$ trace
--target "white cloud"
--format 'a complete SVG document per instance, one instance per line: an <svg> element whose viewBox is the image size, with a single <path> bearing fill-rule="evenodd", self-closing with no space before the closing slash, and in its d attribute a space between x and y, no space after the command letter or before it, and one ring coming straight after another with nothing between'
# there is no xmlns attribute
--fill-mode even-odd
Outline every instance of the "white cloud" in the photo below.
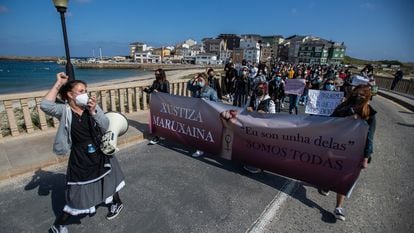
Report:
<svg viewBox="0 0 414 233"><path fill-rule="evenodd" d="M6 6L0 5L0 14L9 12L9 10Z"/></svg>

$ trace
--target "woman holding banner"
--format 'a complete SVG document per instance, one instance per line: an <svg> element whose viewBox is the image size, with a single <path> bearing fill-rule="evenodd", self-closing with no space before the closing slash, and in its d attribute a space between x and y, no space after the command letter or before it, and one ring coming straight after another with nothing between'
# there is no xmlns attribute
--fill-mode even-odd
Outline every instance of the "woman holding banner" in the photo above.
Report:
<svg viewBox="0 0 414 233"><path fill-rule="evenodd" d="M162 69L160 68L155 71L155 79L151 87L149 88L145 88L144 91L145 92L149 94L153 92L153 91L157 92L168 93L169 95L170 91L170 84L168 80L167 79L165 71ZM156 136L149 142L150 145L154 145L158 143L160 139L160 137Z"/></svg>
<svg viewBox="0 0 414 233"><path fill-rule="evenodd" d="M371 156L373 152L373 142L376 126L376 118L375 116L377 112L368 104L371 98L371 91L369 85L359 85L352 91L350 97L336 108L331 116L334 117L343 117L354 116L355 119L360 118L366 121L369 126L369 130L367 136L364 152L364 157L361 163L362 168L367 168L371 160ZM345 199L344 195L338 193L336 201L336 207L334 211L335 217L340 220L345 221L345 216L342 207ZM328 190L319 189L319 192L324 195L328 194ZM350 197L353 187L347 196Z"/></svg>
<svg viewBox="0 0 414 233"><path fill-rule="evenodd" d="M193 79L189 80L188 84L188 88L192 93L192 97L204 99L210 101L218 102L218 98L216 90L213 89L209 84L207 75L204 73L198 73ZM204 155L204 151L198 150L196 152L192 154L192 157L199 157L203 155Z"/></svg>
<svg viewBox="0 0 414 233"><path fill-rule="evenodd" d="M43 99L40 106L43 111L50 116L57 117L60 121L52 151L59 155L66 155L70 153L66 177L66 188L65 192L66 200L62 215L57 218L54 224L49 230L53 232L67 232L66 224L70 216L82 214L91 214L95 213L95 206L103 203L110 204L110 209L106 217L109 220L114 218L119 214L123 207L123 205L118 194L119 190L125 186L124 177L116 157L103 154L99 149L100 139L100 131L105 131L109 126L109 120L97 104L95 96L89 98L86 87L86 83L80 80L72 80L68 81L68 77L63 73L58 73L56 82ZM56 98L59 93L66 104L56 103Z"/></svg>

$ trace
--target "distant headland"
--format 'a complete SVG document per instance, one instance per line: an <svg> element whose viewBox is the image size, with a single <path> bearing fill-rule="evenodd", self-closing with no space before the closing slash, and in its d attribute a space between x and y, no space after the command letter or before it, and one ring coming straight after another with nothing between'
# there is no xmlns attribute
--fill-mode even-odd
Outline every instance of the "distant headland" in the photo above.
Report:
<svg viewBox="0 0 414 233"><path fill-rule="evenodd" d="M46 56L41 57L27 56L0 56L0 62L1 60L18 61L51 61L55 62L58 61L58 57Z"/></svg>

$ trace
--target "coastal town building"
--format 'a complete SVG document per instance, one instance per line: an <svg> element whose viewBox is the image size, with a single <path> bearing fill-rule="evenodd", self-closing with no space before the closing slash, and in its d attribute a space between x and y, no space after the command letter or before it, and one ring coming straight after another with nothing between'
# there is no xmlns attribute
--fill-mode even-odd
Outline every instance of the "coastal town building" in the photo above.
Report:
<svg viewBox="0 0 414 233"><path fill-rule="evenodd" d="M299 61L298 55L300 47L306 40L308 38L307 36L293 35L294 36L287 37L285 40L288 47L288 62L293 63L298 63Z"/></svg>
<svg viewBox="0 0 414 233"><path fill-rule="evenodd" d="M130 52L130 57L133 58L135 57L135 53L140 52L147 51L148 49L146 44L139 42L134 42L129 44Z"/></svg>
<svg viewBox="0 0 414 233"><path fill-rule="evenodd" d="M200 65L207 65L220 64L220 63L217 58L217 55L215 54L203 53L205 54L199 54L197 55L195 60L195 64Z"/></svg>
<svg viewBox="0 0 414 233"><path fill-rule="evenodd" d="M169 57L171 54L171 50L165 47L160 47L162 48L157 48L153 49L153 53L154 55L158 55L162 57Z"/></svg>
<svg viewBox="0 0 414 233"><path fill-rule="evenodd" d="M339 43L331 41L316 37L308 37L306 41L300 45L299 51L297 56L298 62L301 62L315 64L327 64L325 63L334 64L340 64L343 60L345 53L345 47L344 43Z"/></svg>
<svg viewBox="0 0 414 233"><path fill-rule="evenodd" d="M219 39L220 39L224 41L226 45L226 50L233 50L240 47L240 41L241 37L235 34L221 34L216 38Z"/></svg>
<svg viewBox="0 0 414 233"><path fill-rule="evenodd" d="M342 43L330 41L329 43L331 44L331 45L328 51L328 63L333 64L340 64L342 63L345 56L345 52L346 48L343 41Z"/></svg>
<svg viewBox="0 0 414 233"><path fill-rule="evenodd" d="M161 63L161 56L159 55L153 55L151 51L144 51L142 52L136 52L134 58L134 62L141 64L150 63Z"/></svg>
<svg viewBox="0 0 414 233"><path fill-rule="evenodd" d="M240 41L240 48L244 50L243 57L246 61L251 62L257 63L259 62L260 50L260 46L256 38L249 36L244 36L246 37L242 37Z"/></svg>
<svg viewBox="0 0 414 233"><path fill-rule="evenodd" d="M112 57L113 60L117 62L126 62L127 61L127 57L123 56L116 56Z"/></svg>
<svg viewBox="0 0 414 233"><path fill-rule="evenodd" d="M242 62L244 58L244 49L240 48L237 48L233 49L231 58L232 58L233 63L242 63Z"/></svg>
<svg viewBox="0 0 414 233"><path fill-rule="evenodd" d="M281 45L284 41L284 40L283 36L279 35L273 35L269 36L262 36L262 43L267 45L268 44L271 48L271 59L273 60L277 58L278 56L279 45Z"/></svg>
<svg viewBox="0 0 414 233"><path fill-rule="evenodd" d="M263 44L261 45L260 54L260 61L263 62L270 62L273 58L273 48L267 43L268 44Z"/></svg>
<svg viewBox="0 0 414 233"><path fill-rule="evenodd" d="M342 63L345 56L346 47L343 42L340 43L309 35L294 35L284 38L280 35L273 35L263 36L255 34L246 34L242 35L230 34L221 34L216 38L204 38L199 45L194 39L188 39L174 46L157 48L153 49L152 47L140 42L135 42L130 44L130 56L135 62L146 63L151 63L164 62L164 58L168 58L169 61L176 62L196 64L215 64L227 62L231 59L236 63L240 63L244 60L254 63L264 62L272 64L279 61L294 63L331 64L338 64Z"/></svg>
<svg viewBox="0 0 414 233"><path fill-rule="evenodd" d="M205 38L202 40L204 48L206 53L214 54L217 56L221 55L220 54L220 48L222 48L224 43L222 39Z"/></svg>
<svg viewBox="0 0 414 233"><path fill-rule="evenodd" d="M228 60L231 58L232 58L233 51L232 50L224 49L226 50L221 50L219 56L219 60L220 60L224 62L230 61Z"/></svg>

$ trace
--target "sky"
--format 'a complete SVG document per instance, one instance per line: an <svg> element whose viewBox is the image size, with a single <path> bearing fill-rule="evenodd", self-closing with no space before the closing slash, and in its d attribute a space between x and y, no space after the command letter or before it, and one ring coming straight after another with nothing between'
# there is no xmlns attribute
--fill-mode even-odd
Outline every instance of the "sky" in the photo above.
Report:
<svg viewBox="0 0 414 233"><path fill-rule="evenodd" d="M291 0L257 0L253 1L243 0L96 0L69 0L66 20L71 57L92 56L93 50L97 56L100 46L104 56L129 55L129 42L143 42L156 47L176 44L190 38L200 42L204 37L216 37L221 33L275 35L286 37L293 35L311 35L346 43L346 55L363 59L374 60L387 59L414 62L414 1L406 0ZM29 56L65 56L60 18L51 0L0 0L0 55Z"/></svg>

